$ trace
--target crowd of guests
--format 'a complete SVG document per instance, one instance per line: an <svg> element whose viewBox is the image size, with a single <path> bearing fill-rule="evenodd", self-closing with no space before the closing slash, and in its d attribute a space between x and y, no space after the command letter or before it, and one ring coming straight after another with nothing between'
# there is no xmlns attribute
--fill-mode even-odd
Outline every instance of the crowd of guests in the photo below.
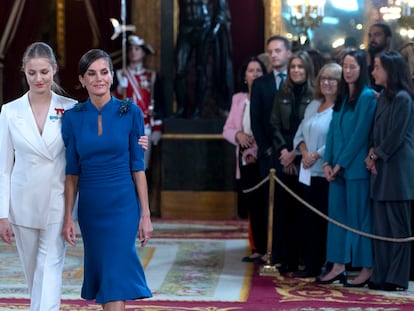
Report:
<svg viewBox="0 0 414 311"><path fill-rule="evenodd" d="M392 291L407 289L410 278L412 243L393 240L412 236L412 211L411 202L414 198L413 176L414 166L411 160L414 156L414 89L411 72L413 48L409 43L398 52L390 50L391 28L383 23L375 23L369 27L367 52L355 47L346 49L331 59L305 49L293 52L289 40L279 35L268 38L267 45L270 70L256 75L252 82L244 66L242 77L248 85L248 90L234 95L230 113L223 131L224 138L236 146L237 170L236 178L250 185L269 176L269 168L275 168L278 179L320 212L341 223L344 227L327 221L303 205L276 183L271 253L264 248L268 237L262 228L268 223L268 188L254 194L263 198L250 205L248 211L252 253L241 260L261 264L270 262L278 268L280 273L293 277L313 277L318 284L342 283L347 287L364 287ZM254 170L254 178L245 172L247 166ZM350 270L357 272L353 278L346 272ZM371 233L380 237L372 239ZM256 59L256 68L261 63Z"/></svg>
<svg viewBox="0 0 414 311"><path fill-rule="evenodd" d="M252 253L241 260L261 264L271 262L284 274L295 277L314 277L317 284L329 284L338 281L349 287L364 287L392 291L407 289L410 276L412 243L392 240L411 236L414 164L414 124L413 45L408 43L399 52L390 50L391 30L386 24L377 23L370 27L368 53L355 48L343 51L337 61L325 59L313 51L292 51L288 38L277 35L267 41L270 72L258 57L249 57L240 69L240 91L234 95L230 113L223 130L224 137L236 147L236 176L241 190L253 186L268 175L270 168L275 168L279 179L318 210L353 230L327 223L302 205L277 184L272 236L272 251L268 250L267 214L269 191L266 187L240 196L248 211ZM3 106L0 116L0 145L3 151L0 158L0 239L9 244L15 241L21 259L30 296L31 310L60 310L61 278L66 247L65 241L75 246L77 232L73 221L75 201L79 193L77 214L84 245L84 278L81 297L102 304L104 311L125 310L127 301L152 296L134 246L137 235L142 246L147 245L153 231L149 208L144 149L148 149L148 140L141 138L151 134L149 144L159 142L159 131L151 124L152 89L155 85L156 75L143 67L142 58L152 50L138 36L129 37L129 72L118 72L117 96L130 91L136 102L113 97L114 70L110 56L99 48L86 52L79 61L78 80L89 96L81 103L67 97L54 80L58 65L53 50L42 41L31 44L23 56L22 67L29 89L23 96ZM348 268L357 268L359 273L354 279L347 278ZM380 237L371 238L355 230Z"/></svg>

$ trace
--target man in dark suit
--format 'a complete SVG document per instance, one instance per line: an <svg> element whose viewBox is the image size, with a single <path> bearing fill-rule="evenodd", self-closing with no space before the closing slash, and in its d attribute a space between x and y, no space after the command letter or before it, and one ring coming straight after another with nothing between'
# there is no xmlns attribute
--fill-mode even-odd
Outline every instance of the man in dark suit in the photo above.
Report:
<svg viewBox="0 0 414 311"><path fill-rule="evenodd" d="M274 97L281 86L286 76L287 65L291 54L291 46L289 40L282 36L277 35L270 37L267 41L267 50L272 70L271 72L254 80L252 87L250 111L252 132L258 146L258 163L262 179L268 176L270 168L282 169L276 166L278 162L276 156L272 149L272 142L273 132L270 121ZM281 227L276 224L272 227L274 228L273 255L271 261L277 261L280 256L280 249L278 241L276 239L281 236L277 231ZM267 227L267 214L268 204L259 208L263 208L263 219L262 226ZM269 195L268 189L264 192L266 196L266 203ZM275 212L275 221L281 221ZM267 239L267 235L262 238Z"/></svg>
<svg viewBox="0 0 414 311"><path fill-rule="evenodd" d="M272 67L272 71L254 80L253 87L252 85L250 112L251 114L251 127L258 146L258 159L260 164L262 176L267 176L270 168L275 164L270 161L272 150L272 141L273 131L270 124L270 116L272 111L273 101L277 91L286 76L286 67L291 54L290 42L284 37L276 35L269 38L267 42L267 47L270 63Z"/></svg>

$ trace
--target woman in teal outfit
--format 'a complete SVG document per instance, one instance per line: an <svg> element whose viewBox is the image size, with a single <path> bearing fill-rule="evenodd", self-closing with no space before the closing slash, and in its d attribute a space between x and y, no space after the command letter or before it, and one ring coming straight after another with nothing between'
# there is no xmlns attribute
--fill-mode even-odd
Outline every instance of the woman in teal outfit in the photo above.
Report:
<svg viewBox="0 0 414 311"><path fill-rule="evenodd" d="M371 233L371 208L369 182L369 172L366 168L364 161L369 148L369 139L376 107L376 97L374 91L369 88L369 79L365 52L360 50L345 51L342 61L342 74L338 92L338 96L334 106L334 111L327 138L324 159L324 173L329 183L329 202L328 212L330 217L353 228L367 233ZM323 276L318 277L316 282L320 284L329 284L335 281L339 281L350 287L361 287L367 284L372 273L373 259L371 239L348 231L330 222L328 226L327 251L327 261L333 263L332 270ZM362 267L361 271L355 279L349 282L346 279L345 265L351 263L353 267Z"/></svg>
<svg viewBox="0 0 414 311"><path fill-rule="evenodd" d="M102 50L94 49L83 55L79 63L79 79L82 85L88 92L89 98L84 102L76 104L73 109L66 111L62 120L62 135L66 148L65 214L63 233L64 239L74 246L76 233L72 215L73 205L77 190L79 192L78 219L84 244L84 278L81 297L88 300L95 299L97 303L102 304L105 311L125 311L125 301L130 300L151 297L151 292L148 288L143 270L136 251L135 242L138 234L142 247L146 245L152 233L144 161L144 150L138 143L138 139L144 132L144 126L142 112L136 105L129 101L122 101L110 96L110 92L113 76L113 69L110 57Z"/></svg>

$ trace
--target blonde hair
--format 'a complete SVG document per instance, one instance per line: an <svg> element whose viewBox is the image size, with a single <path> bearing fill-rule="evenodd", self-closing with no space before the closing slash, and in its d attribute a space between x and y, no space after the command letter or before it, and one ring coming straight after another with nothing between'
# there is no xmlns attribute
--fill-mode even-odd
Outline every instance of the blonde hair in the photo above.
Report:
<svg viewBox="0 0 414 311"><path fill-rule="evenodd" d="M24 70L26 63L30 60L34 58L43 58L48 59L52 67L57 68L57 63L56 58L52 49L49 45L43 42L35 42L28 46L23 56L22 63L22 70Z"/></svg>
<svg viewBox="0 0 414 311"><path fill-rule="evenodd" d="M338 86L341 79L342 69L342 67L338 64L333 62L331 63L325 64L320 70L318 74L316 79L314 95L315 99L321 99L325 98L321 91L320 83L322 75L327 74L333 77L337 80Z"/></svg>
<svg viewBox="0 0 414 311"><path fill-rule="evenodd" d="M55 55L52 48L47 44L43 42L34 42L26 48L26 50L23 56L22 63L22 71L24 71L26 65L29 60L36 58L44 58L48 60L53 68L57 69L58 67ZM66 95L66 93L53 79L51 90L61 95Z"/></svg>

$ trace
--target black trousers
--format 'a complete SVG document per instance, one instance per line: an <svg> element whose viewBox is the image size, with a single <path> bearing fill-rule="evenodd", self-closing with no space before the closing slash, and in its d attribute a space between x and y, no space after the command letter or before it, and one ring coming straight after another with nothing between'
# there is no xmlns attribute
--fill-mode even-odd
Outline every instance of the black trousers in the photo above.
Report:
<svg viewBox="0 0 414 311"><path fill-rule="evenodd" d="M306 269L313 274L319 275L326 259L327 224L327 220L318 215L306 207L303 213L304 239L303 258ZM329 182L323 177L312 177L310 187L301 183L301 188L302 198L313 207L327 216L328 210L328 200Z"/></svg>
<svg viewBox="0 0 414 311"><path fill-rule="evenodd" d="M303 214L306 209L299 202L284 189L276 183L273 225L273 262L282 264L284 270L289 271L296 271L299 265L303 260L304 234L303 220L304 218ZM295 193L300 195L301 191L301 187L297 175L290 175L284 174L281 170L277 170L277 175L284 184Z"/></svg>
<svg viewBox="0 0 414 311"><path fill-rule="evenodd" d="M239 207L247 210L254 244L255 248L251 252L257 252L261 254L265 254L267 250L267 211L264 199L264 193L263 186L251 192L245 193L242 191L253 187L261 181L258 163L245 165L241 165L240 168L241 179L239 181L239 186L240 188L239 199L242 206Z"/></svg>
<svg viewBox="0 0 414 311"><path fill-rule="evenodd" d="M381 285L385 283L391 283L408 289L411 261L411 242L404 242L406 243L384 241L373 239L374 261L374 269L371 277L371 281L376 284ZM403 238L411 235L411 201L373 201L373 234L386 237Z"/></svg>

